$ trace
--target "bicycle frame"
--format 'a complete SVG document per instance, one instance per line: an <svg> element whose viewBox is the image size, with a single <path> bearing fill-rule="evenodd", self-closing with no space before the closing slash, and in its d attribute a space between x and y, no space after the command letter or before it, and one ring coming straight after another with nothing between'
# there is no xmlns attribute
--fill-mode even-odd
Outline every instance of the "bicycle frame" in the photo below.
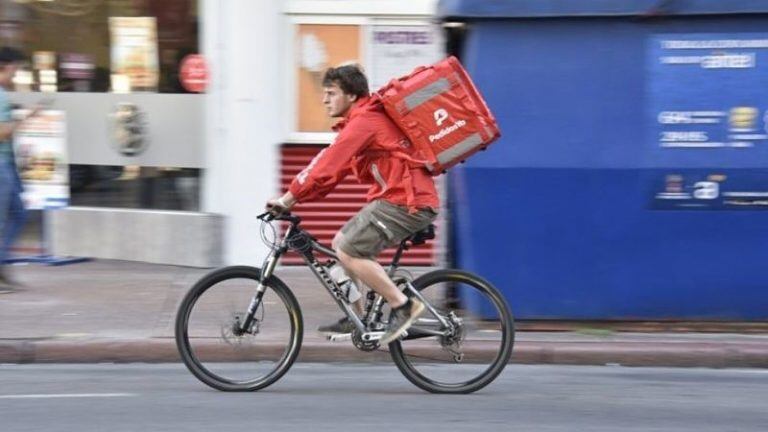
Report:
<svg viewBox="0 0 768 432"><path fill-rule="evenodd" d="M369 326L380 322L385 301L381 295L376 294L374 300L366 305L362 319L353 311L341 289L330 275L325 265L319 262L315 255L316 252L338 261L338 257L334 250L321 244L313 237L298 226L301 220L298 216L286 215L269 218L265 213L258 218L266 223L276 220L286 221L290 223L279 243L274 246L262 266L261 281L257 287L257 291L249 306L246 316L239 330L244 333L252 326L255 314L261 303L261 299L266 289L265 281L273 275L277 263L281 256L290 250L298 252L319 281L332 297L339 307L355 326L362 336L369 332ZM419 328L414 328L408 332L408 339L433 336L443 336L448 334L453 330L453 326L431 306L421 294L408 283L407 288L426 305L428 311L437 319L445 331L441 331ZM389 267L388 274L390 278L394 276L403 253L408 247L405 240L400 245Z"/></svg>

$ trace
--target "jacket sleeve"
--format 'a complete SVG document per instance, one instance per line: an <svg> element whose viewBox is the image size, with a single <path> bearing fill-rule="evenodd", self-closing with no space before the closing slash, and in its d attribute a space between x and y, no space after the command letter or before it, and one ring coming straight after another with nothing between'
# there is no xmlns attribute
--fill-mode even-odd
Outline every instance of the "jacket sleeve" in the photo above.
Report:
<svg viewBox="0 0 768 432"><path fill-rule="evenodd" d="M323 197L329 193L352 171L351 162L354 156L358 155L374 140L374 131L362 116L351 120L337 136L334 142L328 147L322 150L310 163L292 182L289 189L298 202L312 201Z"/></svg>

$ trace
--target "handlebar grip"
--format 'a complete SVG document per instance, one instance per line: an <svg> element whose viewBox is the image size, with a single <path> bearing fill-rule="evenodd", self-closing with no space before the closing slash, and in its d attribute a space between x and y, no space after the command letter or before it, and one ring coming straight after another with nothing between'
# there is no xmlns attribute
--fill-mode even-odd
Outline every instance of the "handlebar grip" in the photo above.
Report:
<svg viewBox="0 0 768 432"><path fill-rule="evenodd" d="M301 221L301 217L292 215L290 212L276 214L271 211L268 211L257 216L257 219L261 220L265 222L270 222L275 220L284 221L288 221L298 225Z"/></svg>
<svg viewBox="0 0 768 432"><path fill-rule="evenodd" d="M274 220L275 216L272 212L268 211L257 216L257 219L268 222Z"/></svg>

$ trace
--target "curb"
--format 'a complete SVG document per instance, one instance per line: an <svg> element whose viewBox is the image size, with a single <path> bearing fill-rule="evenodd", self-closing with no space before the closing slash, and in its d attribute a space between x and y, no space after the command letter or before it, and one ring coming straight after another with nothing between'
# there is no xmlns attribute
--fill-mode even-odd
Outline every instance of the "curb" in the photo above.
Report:
<svg viewBox="0 0 768 432"><path fill-rule="evenodd" d="M555 342L521 341L516 343L510 363L519 364L608 365L672 367L748 368L768 368L768 343L748 343L665 342L657 343L629 342ZM180 362L174 339L151 338L130 340L114 339L75 341L53 340L0 340L0 363L26 364L31 363L149 363ZM388 351L361 352L349 344L338 344L322 341L308 341L303 343L298 361L307 362L392 362ZM282 353L283 345L264 345L260 349L267 353Z"/></svg>

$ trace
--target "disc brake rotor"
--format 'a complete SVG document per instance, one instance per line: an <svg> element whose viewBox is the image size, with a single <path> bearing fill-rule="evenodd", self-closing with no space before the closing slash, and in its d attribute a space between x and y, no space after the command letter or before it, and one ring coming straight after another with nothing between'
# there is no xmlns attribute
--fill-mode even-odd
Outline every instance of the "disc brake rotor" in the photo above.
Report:
<svg viewBox="0 0 768 432"><path fill-rule="evenodd" d="M232 346L241 346L243 342L248 335L254 336L259 333L261 321L255 318L249 331L243 332L236 330L240 328L242 324L242 314L234 314L232 320L225 321L221 326L221 335L223 340L228 344Z"/></svg>

